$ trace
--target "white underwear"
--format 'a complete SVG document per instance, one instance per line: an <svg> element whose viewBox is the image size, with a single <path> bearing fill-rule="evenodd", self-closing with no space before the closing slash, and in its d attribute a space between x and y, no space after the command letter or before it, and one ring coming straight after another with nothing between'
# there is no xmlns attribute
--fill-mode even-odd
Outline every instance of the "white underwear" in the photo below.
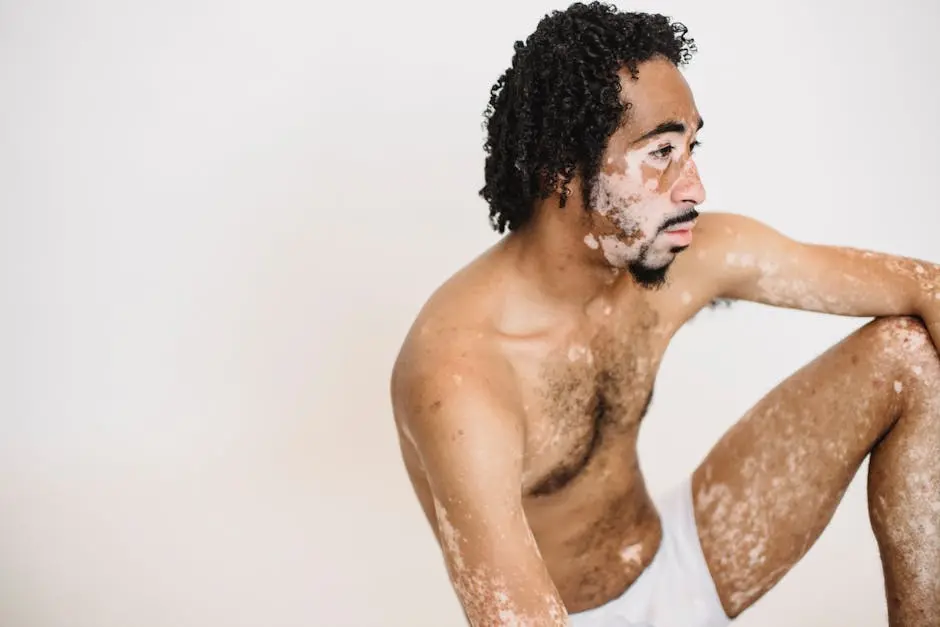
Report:
<svg viewBox="0 0 940 627"><path fill-rule="evenodd" d="M663 535L661 543L653 560L624 594L602 606L569 616L570 627L726 627L731 621L723 610L713 581L707 567L699 540L695 523L690 479L687 479L655 503L660 515Z"/></svg>

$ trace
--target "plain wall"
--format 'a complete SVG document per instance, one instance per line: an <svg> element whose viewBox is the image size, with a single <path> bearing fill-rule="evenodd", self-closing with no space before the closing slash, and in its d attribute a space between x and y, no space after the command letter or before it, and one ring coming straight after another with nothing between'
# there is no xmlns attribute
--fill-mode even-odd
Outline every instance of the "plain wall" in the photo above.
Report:
<svg viewBox="0 0 940 627"><path fill-rule="evenodd" d="M565 3L484 1L459 4L406 2L32 1L0 3L0 271L3 289L0 405L0 625L7 627L374 627L459 625L462 619L436 548L404 475L390 415L387 379L399 344L426 296L449 275L496 240L477 192L482 182L482 115L491 85L510 61L513 40L526 38L544 13ZM706 122L698 164L710 197L702 209L744 212L802 240L857 246L939 261L937 172L940 167L940 50L934 40L940 14L936 0L723 2L647 1L620 7L661 12L687 23L700 49L686 73ZM652 490L660 491L691 471L721 433L776 382L866 321L739 304L702 314L678 335L667 355L641 439L641 459ZM885 626L882 574L866 511L863 468L822 539L778 587L738 622L742 627Z"/></svg>

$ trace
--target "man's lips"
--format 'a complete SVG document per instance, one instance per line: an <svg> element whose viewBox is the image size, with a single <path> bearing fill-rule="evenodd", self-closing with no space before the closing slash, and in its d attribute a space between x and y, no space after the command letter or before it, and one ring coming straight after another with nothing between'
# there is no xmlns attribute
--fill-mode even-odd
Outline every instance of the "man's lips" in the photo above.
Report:
<svg viewBox="0 0 940 627"><path fill-rule="evenodd" d="M680 246L690 246L692 239L692 230L695 225L695 220L690 221L674 225L664 231L664 232L671 241Z"/></svg>
<svg viewBox="0 0 940 627"><path fill-rule="evenodd" d="M674 225L665 230L666 233L678 233L691 232L697 222L694 220L690 220L685 222Z"/></svg>
<svg viewBox="0 0 940 627"><path fill-rule="evenodd" d="M690 230L695 224L699 216L699 212L692 208L670 218L660 227L663 231L676 230Z"/></svg>

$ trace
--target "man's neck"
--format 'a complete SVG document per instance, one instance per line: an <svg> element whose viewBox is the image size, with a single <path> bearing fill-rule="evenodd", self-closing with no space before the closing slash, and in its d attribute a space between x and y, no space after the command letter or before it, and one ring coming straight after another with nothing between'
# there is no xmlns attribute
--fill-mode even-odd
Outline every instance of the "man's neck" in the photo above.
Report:
<svg viewBox="0 0 940 627"><path fill-rule="evenodd" d="M543 297L566 307L585 309L593 303L610 299L622 273L611 266L600 251L589 246L586 239L590 232L589 223L584 219L581 204L570 201L564 209L549 200L535 211L529 223L509 236L507 243L515 253L517 267L521 273Z"/></svg>

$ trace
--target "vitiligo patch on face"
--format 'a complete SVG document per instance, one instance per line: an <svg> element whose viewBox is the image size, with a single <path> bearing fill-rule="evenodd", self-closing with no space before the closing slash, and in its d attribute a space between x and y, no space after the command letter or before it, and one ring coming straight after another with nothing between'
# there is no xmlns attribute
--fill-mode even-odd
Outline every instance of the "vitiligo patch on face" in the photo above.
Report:
<svg viewBox="0 0 940 627"><path fill-rule="evenodd" d="M665 238L660 239L662 224L680 210L679 201L673 197L676 185L688 183L690 176L697 176L696 170L690 159L685 162L681 175L669 184L669 189L660 189L665 184L663 176L670 166L687 158L685 146L675 147L668 158L657 158L654 153L667 144L657 138L609 162L615 164L619 161L623 165L620 172L604 171L599 174L590 192L591 207L599 214L610 220L621 232L617 235L605 235L598 238L606 259L614 268L623 268L640 261L645 267L654 269L666 266L674 257L673 245Z"/></svg>
<svg viewBox="0 0 940 627"><path fill-rule="evenodd" d="M628 264L631 259L631 250L628 245L612 235L605 235L600 237L600 245L605 257L610 264L616 267L622 267Z"/></svg>

